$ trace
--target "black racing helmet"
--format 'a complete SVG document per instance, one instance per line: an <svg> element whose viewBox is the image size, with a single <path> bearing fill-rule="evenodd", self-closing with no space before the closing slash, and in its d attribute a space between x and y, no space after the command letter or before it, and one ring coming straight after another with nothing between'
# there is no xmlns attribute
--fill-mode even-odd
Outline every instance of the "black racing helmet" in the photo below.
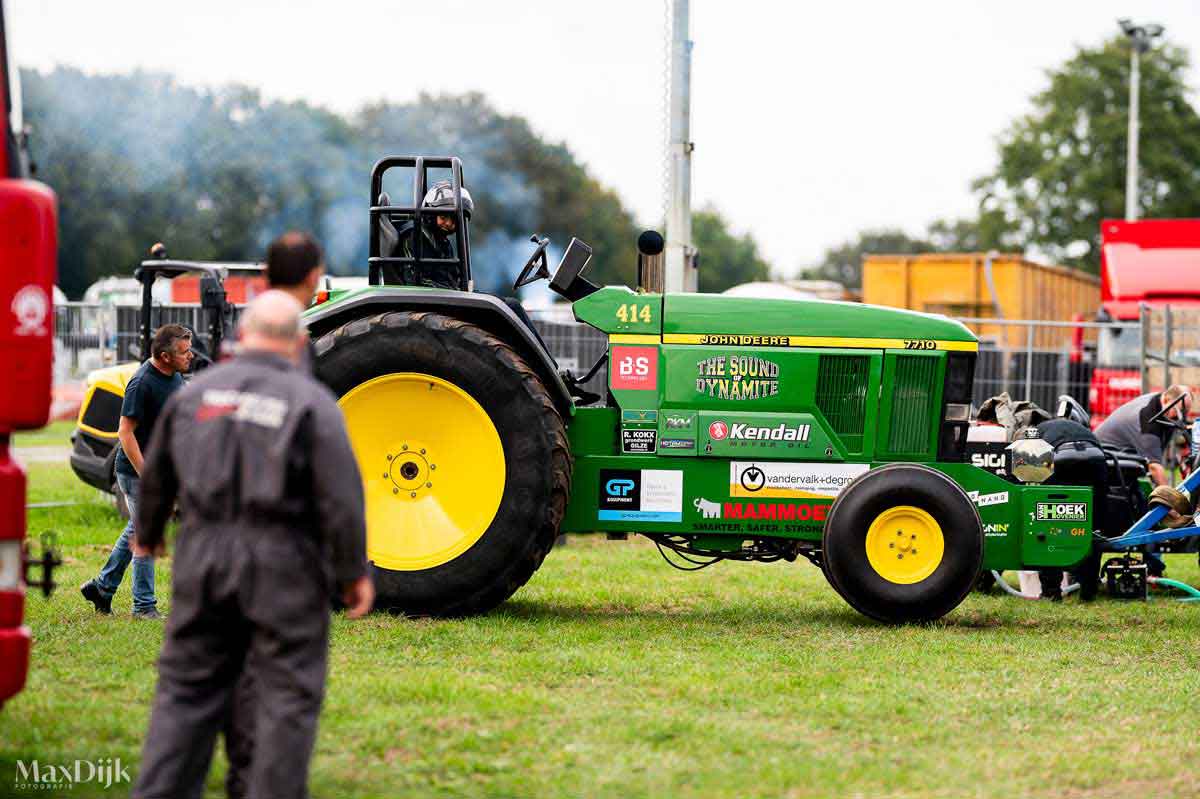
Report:
<svg viewBox="0 0 1200 799"><path fill-rule="evenodd" d="M437 208L442 207L453 208L455 203L452 183L448 180L442 180L433 184L426 193L423 202L424 206ZM468 190L463 186L461 190L462 208L464 217L470 219L474 206L472 198Z"/></svg>

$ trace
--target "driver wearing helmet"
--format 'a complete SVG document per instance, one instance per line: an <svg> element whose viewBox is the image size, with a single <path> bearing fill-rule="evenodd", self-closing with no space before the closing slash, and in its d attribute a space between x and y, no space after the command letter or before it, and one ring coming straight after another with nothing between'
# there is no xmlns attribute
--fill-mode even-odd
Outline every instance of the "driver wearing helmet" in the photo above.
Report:
<svg viewBox="0 0 1200 799"><path fill-rule="evenodd" d="M410 220L397 230L398 239L394 255L409 258L414 258L414 227L422 238L421 249L421 259L455 259L455 235L457 228L457 217L452 213L455 204L452 183L442 179L429 188L423 200L424 207L447 208L451 212L434 216L432 226L426 221L418 226L417 220ZM461 285L457 264L422 264L415 276L417 284L458 289ZM461 193L463 216L469 219L473 211L474 205L469 191L463 186ZM422 215L428 221L429 215Z"/></svg>

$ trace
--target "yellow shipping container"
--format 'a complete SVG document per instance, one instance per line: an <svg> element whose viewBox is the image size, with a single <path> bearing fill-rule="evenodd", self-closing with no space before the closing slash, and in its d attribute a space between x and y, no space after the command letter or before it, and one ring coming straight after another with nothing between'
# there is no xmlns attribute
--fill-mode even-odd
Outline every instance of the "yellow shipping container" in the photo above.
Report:
<svg viewBox="0 0 1200 799"><path fill-rule="evenodd" d="M1035 263L1015 254L943 253L908 255L868 255L863 261L863 302L959 317L1067 322L1080 313L1085 321L1093 320L1100 303L1100 277L1076 269ZM1025 326L983 323L969 325L981 338L1005 347L1026 347L1028 333ZM1032 344L1038 348L1070 346L1072 329L1037 327Z"/></svg>

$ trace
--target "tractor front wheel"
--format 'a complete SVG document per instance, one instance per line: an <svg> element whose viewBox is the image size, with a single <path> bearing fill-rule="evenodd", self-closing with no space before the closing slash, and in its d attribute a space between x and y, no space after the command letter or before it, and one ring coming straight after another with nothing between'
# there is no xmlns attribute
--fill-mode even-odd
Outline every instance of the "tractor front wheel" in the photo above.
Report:
<svg viewBox="0 0 1200 799"><path fill-rule="evenodd" d="M823 534L823 567L828 581L849 604L864 615L888 623L924 622L938 619L960 604L970 591L981 568L984 542L981 522L971 500L960 487L944 474L923 466L898 463L875 469L858 478L841 493L831 510Z"/></svg>
<svg viewBox="0 0 1200 799"><path fill-rule="evenodd" d="M373 563L379 606L415 615L458 616L486 612L509 597L532 576L554 543L569 493L571 463L564 425L543 383L512 348L480 327L439 313L390 312L349 322L317 339L315 373L338 397L364 482L368 533L368 558Z"/></svg>

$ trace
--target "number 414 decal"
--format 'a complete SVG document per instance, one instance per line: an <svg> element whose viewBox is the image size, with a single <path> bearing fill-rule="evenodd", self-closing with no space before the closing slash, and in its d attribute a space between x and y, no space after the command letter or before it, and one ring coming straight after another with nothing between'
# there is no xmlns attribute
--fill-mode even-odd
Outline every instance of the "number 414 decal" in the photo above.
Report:
<svg viewBox="0 0 1200 799"><path fill-rule="evenodd" d="M650 323L652 319L650 305L646 304L631 303L619 305L616 311L616 316L618 320L624 323L635 323L639 322L646 323Z"/></svg>

